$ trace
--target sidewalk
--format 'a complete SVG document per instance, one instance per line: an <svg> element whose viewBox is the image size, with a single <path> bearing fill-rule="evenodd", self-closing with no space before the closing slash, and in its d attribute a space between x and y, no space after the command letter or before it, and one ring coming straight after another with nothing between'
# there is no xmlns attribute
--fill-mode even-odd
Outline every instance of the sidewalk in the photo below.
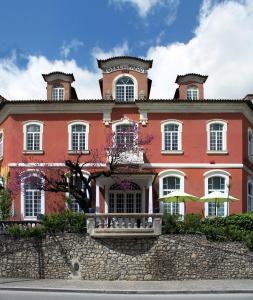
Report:
<svg viewBox="0 0 253 300"><path fill-rule="evenodd" d="M62 292L91 293L125 294L176 294L221 293L253 293L253 280L199 280L177 281L102 281L68 280L54 280L46 279L38 280L30 279L0 278L0 290L36 291Z"/></svg>

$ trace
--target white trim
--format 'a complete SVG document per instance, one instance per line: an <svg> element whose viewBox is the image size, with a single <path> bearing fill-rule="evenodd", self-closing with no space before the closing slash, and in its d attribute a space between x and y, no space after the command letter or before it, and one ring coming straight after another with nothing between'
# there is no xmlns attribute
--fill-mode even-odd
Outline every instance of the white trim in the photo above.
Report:
<svg viewBox="0 0 253 300"><path fill-rule="evenodd" d="M134 97L133 101L120 101L126 103L131 102L129 103L134 102L135 99L138 99L138 82L136 78L132 75L128 73L122 73L124 74L120 74L116 76L113 80L112 85L112 96L115 101L116 97L116 84L117 80L121 78L122 77L130 77L134 82Z"/></svg>
<svg viewBox="0 0 253 300"><path fill-rule="evenodd" d="M218 119L211 119L213 120L209 120L206 122L207 140L207 153L212 154L218 153L217 154L221 153L223 154L227 154L227 129L228 123L226 120ZM210 126L213 124L219 124L223 125L222 136L222 150L211 150L210 139Z"/></svg>
<svg viewBox="0 0 253 300"><path fill-rule="evenodd" d="M231 177L231 174L228 172L223 170L215 169L216 170L211 170L204 173L203 175L204 177L213 175L214 173L215 175L216 176L220 175L223 176L227 176Z"/></svg>
<svg viewBox="0 0 253 300"><path fill-rule="evenodd" d="M246 166L241 163L228 163L220 164L198 163L144 163L142 168L188 168L199 169L204 168L213 169L220 168L245 169L245 171L249 172L253 172L253 171L249 170ZM8 164L9 167L66 167L64 163L60 162L56 163L50 163L52 162L46 163L22 163L24 162L17 163L13 162ZM107 163L87 163L84 167L86 168L93 167L105 167Z"/></svg>
<svg viewBox="0 0 253 300"><path fill-rule="evenodd" d="M251 212L253 211L253 195L252 193L252 198L251 200L252 204L252 208L250 211L249 208L249 203L248 199L249 195L249 184L251 184L252 186L252 190L253 192L253 180L250 176L250 178L248 178L247 183L247 204L246 202L247 206L246 204L247 208L247 212Z"/></svg>
<svg viewBox="0 0 253 300"><path fill-rule="evenodd" d="M248 158L251 163L253 163L253 132L252 128L249 127L248 130L247 138L248 150ZM251 143L249 143L249 137L251 134Z"/></svg>
<svg viewBox="0 0 253 300"><path fill-rule="evenodd" d="M174 153L172 154L178 153L182 154L182 128L183 122L178 120L173 119L169 119L167 120L161 121L161 143L162 141L161 146L162 153ZM169 124L173 124L178 125L178 149L176 150L165 150L165 135L164 127Z"/></svg>
<svg viewBox="0 0 253 300"><path fill-rule="evenodd" d="M21 190L20 188L21 196L20 194L21 200L21 219L26 220L37 220L37 217L25 217L24 214L25 214L24 205L25 200L24 199L24 182L26 178L31 177L39 177L42 181L43 179L40 175L36 170L26 170L20 174L21 176ZM41 214L45 214L45 191L41 190ZM22 177L22 173L24 174Z"/></svg>
<svg viewBox="0 0 253 300"><path fill-rule="evenodd" d="M4 131L2 127L0 130L0 134L2 134L2 140L0 144L0 160L3 159L4 153Z"/></svg>
<svg viewBox="0 0 253 300"><path fill-rule="evenodd" d="M44 122L36 120L31 120L23 122L23 151L26 152L32 151L34 153L39 152L37 153L41 153L42 150L43 152L43 134ZM32 124L38 125L40 128L40 149L38 150L28 150L27 147L27 128L30 125L34 125Z"/></svg>
<svg viewBox="0 0 253 300"><path fill-rule="evenodd" d="M159 197L160 199L163 195L163 179L167 177L176 177L180 179L180 191L183 192L184 192L184 181L185 173L179 170L166 170L164 171L163 171L158 174L159 180ZM184 203L179 203L179 213L180 215L184 215L185 211L184 210ZM161 212L163 212L163 205L161 201L160 204Z"/></svg>
<svg viewBox="0 0 253 300"><path fill-rule="evenodd" d="M227 172L223 170L214 170L204 173L205 178L204 181L204 193L206 197L208 194L208 180L213 177L221 177L225 179L225 191L224 189L225 194L228 194L229 192L229 180L230 174ZM228 209L228 205L230 205L226 202L224 202L224 216L226 216L229 214ZM208 217L208 202L205 202L204 205L204 211L205 217Z"/></svg>
<svg viewBox="0 0 253 300"><path fill-rule="evenodd" d="M72 148L72 126L75 125L84 125L86 129L85 130L85 148L84 152L88 151L89 147L88 143L89 141L89 126L90 126L89 122L82 120L74 120L69 122L68 123L68 151L71 152L80 152L78 151L74 151Z"/></svg>
<svg viewBox="0 0 253 300"><path fill-rule="evenodd" d="M116 127L119 125L129 125L136 124L137 127L138 125L138 123L133 120L129 119L129 118L124 116L124 117L119 120L116 120L112 122L112 131L115 132L116 132Z"/></svg>

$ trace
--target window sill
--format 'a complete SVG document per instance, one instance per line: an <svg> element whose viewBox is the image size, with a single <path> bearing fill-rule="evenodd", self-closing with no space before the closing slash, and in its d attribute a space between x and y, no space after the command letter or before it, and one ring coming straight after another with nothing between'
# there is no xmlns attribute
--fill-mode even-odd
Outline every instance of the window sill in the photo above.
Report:
<svg viewBox="0 0 253 300"><path fill-rule="evenodd" d="M228 151L207 151L207 155L228 155L229 154Z"/></svg>
<svg viewBox="0 0 253 300"><path fill-rule="evenodd" d="M90 154L90 151L88 150L80 151L76 150L78 151L71 150L68 150L68 154L73 155L75 155L79 154L86 155Z"/></svg>
<svg viewBox="0 0 253 300"><path fill-rule="evenodd" d="M173 151L167 150L163 150L162 149L161 154L170 155L181 155L185 152L182 150L171 150Z"/></svg>
<svg viewBox="0 0 253 300"><path fill-rule="evenodd" d="M23 154L28 155L43 155L44 153L44 151L42 150L38 150L32 151L28 150L24 150L23 153Z"/></svg>

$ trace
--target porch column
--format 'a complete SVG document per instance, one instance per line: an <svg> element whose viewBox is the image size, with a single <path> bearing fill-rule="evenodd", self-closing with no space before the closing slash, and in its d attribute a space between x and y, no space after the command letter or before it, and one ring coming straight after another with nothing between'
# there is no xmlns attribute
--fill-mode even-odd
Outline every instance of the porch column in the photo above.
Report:
<svg viewBox="0 0 253 300"><path fill-rule="evenodd" d="M99 198L100 192L99 185L96 181L96 211L95 209L96 213L99 213L100 211L100 196Z"/></svg>
<svg viewBox="0 0 253 300"><path fill-rule="evenodd" d="M149 196L148 209L148 213L151 214L153 213L153 190L152 185L153 179L150 179L148 183L148 192Z"/></svg>

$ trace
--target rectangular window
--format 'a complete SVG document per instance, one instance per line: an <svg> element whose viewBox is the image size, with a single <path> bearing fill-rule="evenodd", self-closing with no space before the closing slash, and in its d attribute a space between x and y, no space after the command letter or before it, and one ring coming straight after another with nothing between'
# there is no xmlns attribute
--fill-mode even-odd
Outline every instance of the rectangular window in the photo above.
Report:
<svg viewBox="0 0 253 300"><path fill-rule="evenodd" d="M25 217L37 217L40 213L41 215L41 192L40 190L26 189L25 190L24 204L25 206Z"/></svg>
<svg viewBox="0 0 253 300"><path fill-rule="evenodd" d="M3 132L4 131L0 130L0 160L3 156Z"/></svg>

